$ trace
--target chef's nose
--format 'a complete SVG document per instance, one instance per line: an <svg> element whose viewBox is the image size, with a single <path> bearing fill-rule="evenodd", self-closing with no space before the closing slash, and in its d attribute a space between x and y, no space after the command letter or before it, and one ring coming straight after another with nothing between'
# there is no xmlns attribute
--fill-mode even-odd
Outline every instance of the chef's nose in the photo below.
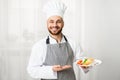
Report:
<svg viewBox="0 0 120 80"><path fill-rule="evenodd" d="M54 21L53 26L57 26L57 23L55 22Z"/></svg>

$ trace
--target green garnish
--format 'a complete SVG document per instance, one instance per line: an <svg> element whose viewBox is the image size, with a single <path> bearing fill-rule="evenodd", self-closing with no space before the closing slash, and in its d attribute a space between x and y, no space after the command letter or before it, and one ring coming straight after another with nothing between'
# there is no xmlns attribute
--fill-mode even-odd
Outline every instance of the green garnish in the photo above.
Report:
<svg viewBox="0 0 120 80"><path fill-rule="evenodd" d="M83 63L83 64L86 63L87 59L85 59Z"/></svg>

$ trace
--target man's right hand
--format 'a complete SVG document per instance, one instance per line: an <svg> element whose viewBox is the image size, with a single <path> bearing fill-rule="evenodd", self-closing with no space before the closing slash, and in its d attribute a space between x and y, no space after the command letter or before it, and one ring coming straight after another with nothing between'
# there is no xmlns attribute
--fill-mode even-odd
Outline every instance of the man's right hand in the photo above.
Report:
<svg viewBox="0 0 120 80"><path fill-rule="evenodd" d="M54 70L52 71L56 71L54 72L65 70L71 68L71 65L59 66L61 65L54 65L52 69Z"/></svg>

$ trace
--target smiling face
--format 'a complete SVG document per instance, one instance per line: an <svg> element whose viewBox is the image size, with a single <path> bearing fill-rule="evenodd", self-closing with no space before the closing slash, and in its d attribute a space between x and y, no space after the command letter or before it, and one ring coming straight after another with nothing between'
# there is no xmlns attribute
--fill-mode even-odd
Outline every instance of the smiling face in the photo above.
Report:
<svg viewBox="0 0 120 80"><path fill-rule="evenodd" d="M61 32L64 25L64 23L63 19L59 16L54 16L50 17L47 21L47 25L48 31L51 33L49 34L55 35L59 35Z"/></svg>

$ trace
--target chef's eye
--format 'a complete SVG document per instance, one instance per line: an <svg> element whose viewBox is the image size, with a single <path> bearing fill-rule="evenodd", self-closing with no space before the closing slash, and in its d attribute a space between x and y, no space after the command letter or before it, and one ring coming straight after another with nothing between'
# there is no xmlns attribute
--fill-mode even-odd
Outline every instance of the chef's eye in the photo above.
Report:
<svg viewBox="0 0 120 80"><path fill-rule="evenodd" d="M62 21L60 20L58 20L57 23L62 23Z"/></svg>
<svg viewBox="0 0 120 80"><path fill-rule="evenodd" d="M54 23L54 21L52 20L50 20L49 23Z"/></svg>

